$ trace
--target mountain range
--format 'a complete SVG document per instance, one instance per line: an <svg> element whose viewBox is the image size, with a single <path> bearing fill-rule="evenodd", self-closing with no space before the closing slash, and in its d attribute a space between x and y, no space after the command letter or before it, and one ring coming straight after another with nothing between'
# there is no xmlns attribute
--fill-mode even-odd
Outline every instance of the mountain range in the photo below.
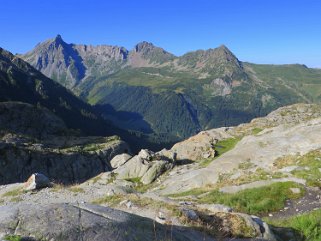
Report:
<svg viewBox="0 0 321 241"><path fill-rule="evenodd" d="M235 126L225 126L262 115L278 106L294 102L320 102L320 70L307 68L303 65L258 65L242 62L224 45L214 49L196 51L177 57L150 43L142 42L130 51L120 47L106 46L91 46L67 44L59 36L37 46L35 50L24 55L14 55L0 47L0 240L99 240L103 239L132 240L215 240L320 240L321 122L321 104L297 104L279 108L266 116ZM175 144L171 149L158 150L201 129L208 129ZM215 125L224 127L209 129Z"/></svg>
<svg viewBox="0 0 321 241"><path fill-rule="evenodd" d="M173 142L186 138L203 130L223 126L236 125L267 114L278 107L294 103L303 102L308 103L321 101L321 70L309 68L304 65L295 64L291 65L259 65L240 61L227 47L223 45L213 49L193 51L178 57L157 46L145 41L137 44L131 51L119 46L102 45L94 46L88 45L68 44L58 34L56 37L39 44L30 52L19 56L43 73L69 89L76 95L95 107L97 111L119 128L149 135L151 139L163 142Z"/></svg>
<svg viewBox="0 0 321 241"><path fill-rule="evenodd" d="M154 143L151 144L143 134L138 136L134 133L130 133L117 127L110 122L101 117L101 113L90 105L81 100L70 91L58 83L47 77L29 64L18 57L5 50L0 47L0 102L20 102L30 104L34 106L39 110L46 109L55 114L67 127L60 134L67 135L104 136L118 135L129 144L134 152L139 150L145 146L149 146L151 149L156 148L156 149L161 147ZM22 112L20 117L14 117L19 119L24 116L33 119L30 115L25 115ZM7 126L1 126L0 133L7 130ZM17 105L12 105L14 109ZM36 121L39 125L40 130L41 125ZM52 125L50 122L48 125Z"/></svg>

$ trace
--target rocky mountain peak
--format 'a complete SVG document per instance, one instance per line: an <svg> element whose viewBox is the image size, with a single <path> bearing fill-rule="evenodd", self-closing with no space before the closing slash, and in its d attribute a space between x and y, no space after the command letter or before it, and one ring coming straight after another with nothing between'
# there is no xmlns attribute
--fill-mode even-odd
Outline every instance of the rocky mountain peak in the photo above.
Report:
<svg viewBox="0 0 321 241"><path fill-rule="evenodd" d="M227 76L231 77L234 73L238 72L242 72L242 64L237 58L224 44L216 48L204 50L199 50L187 53L179 58L179 63L190 68L194 68L195 70L202 71L223 76Z"/></svg>
<svg viewBox="0 0 321 241"><path fill-rule="evenodd" d="M155 64L160 64L169 61L173 60L175 57L174 55L166 51L162 48L156 46L151 43L146 41L141 41L143 42L138 43L130 53L130 58L129 62L131 66L135 67L139 67L148 66Z"/></svg>
<svg viewBox="0 0 321 241"><path fill-rule="evenodd" d="M141 41L143 42L138 42L140 43L136 44L135 49L134 47L135 52L142 52L150 50L156 48L152 43L145 41Z"/></svg>
<svg viewBox="0 0 321 241"><path fill-rule="evenodd" d="M220 45L220 46L214 49L213 52L216 53L217 57L223 57L230 60L236 60L238 61L236 56L233 53L228 47L224 45Z"/></svg>
<svg viewBox="0 0 321 241"><path fill-rule="evenodd" d="M83 61L81 57L75 49L73 44L69 44L65 42L59 34L54 38L50 39L44 42L37 45L35 49L27 53L21 57L47 76L56 80L60 83L69 88L73 87L82 80L85 76L86 68L83 64Z"/></svg>
<svg viewBox="0 0 321 241"><path fill-rule="evenodd" d="M218 47L216 48L222 50L229 52L232 52L230 50L226 45L222 44Z"/></svg>
<svg viewBox="0 0 321 241"><path fill-rule="evenodd" d="M65 42L64 41L59 33L57 36L49 41L50 43L49 47L52 46L54 46L54 48L59 48L59 46L66 47L67 47L68 44Z"/></svg>
<svg viewBox="0 0 321 241"><path fill-rule="evenodd" d="M62 40L62 38L60 34L56 34L58 35L54 38L57 40Z"/></svg>

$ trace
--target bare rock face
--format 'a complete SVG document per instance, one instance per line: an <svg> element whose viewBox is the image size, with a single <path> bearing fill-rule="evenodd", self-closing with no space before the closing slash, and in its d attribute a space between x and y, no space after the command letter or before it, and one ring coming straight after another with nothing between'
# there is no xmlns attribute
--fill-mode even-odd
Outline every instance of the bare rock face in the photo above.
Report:
<svg viewBox="0 0 321 241"><path fill-rule="evenodd" d="M2 166L0 170L0 183L5 184L24 181L33 173L38 172L43 173L51 179L57 182L66 183L82 182L103 172L111 170L109 162L115 155L125 152L128 148L127 144L119 140L110 141L99 138L89 138L83 138L83 142L76 145L69 146L67 141L67 147L61 146L67 140L63 138L55 141L61 144L52 148L47 145L35 144L30 144L23 142L18 145L16 141L12 143L0 143L0 162ZM16 172L16 176L11 174Z"/></svg>
<svg viewBox="0 0 321 241"><path fill-rule="evenodd" d="M116 136L106 137L88 137L75 136L75 132L68 129L62 120L50 111L44 108L38 108L29 104L13 102L0 103L0 184L5 184L19 182L23 182L34 173L41 173L57 182L68 183L84 181L102 172L111 170L109 161L116 155L128 151L129 147Z"/></svg>
<svg viewBox="0 0 321 241"><path fill-rule="evenodd" d="M98 73L102 72L106 73L114 71L118 65L121 66L123 61L127 59L128 52L125 48L121 47L105 45L95 46L67 44L59 34L55 37L37 45L34 50L27 53L21 57L47 76L57 81L61 84L68 88L72 88L84 80L88 73Z"/></svg>
<svg viewBox="0 0 321 241"><path fill-rule="evenodd" d="M35 205L17 204L1 207L0 210L0 240L7 235L16 235L38 241L42 240L69 241L79 240L88 241L99 241L103 240L110 241L132 241L136 240L145 241L155 240L155 234L158 240L166 240L166 237L172 237L172 241L192 241L193 239L189 237L189 233L183 229L179 230L175 228L167 228L163 225L154 223L153 220L105 207L87 204L63 204Z"/></svg>
<svg viewBox="0 0 321 241"><path fill-rule="evenodd" d="M60 35L57 35L56 37L36 46L36 50L34 52L30 52L26 54L25 59L30 63L37 69L49 77L56 79L60 79L60 82L66 83L66 87L72 87L80 81L85 75L86 68L83 64L83 60L71 44L68 44L64 42Z"/></svg>
<svg viewBox="0 0 321 241"><path fill-rule="evenodd" d="M203 87L208 88L212 91L212 95L215 96L224 96L228 95L232 93L232 83L230 82L228 82L220 78L215 78L211 83L206 86Z"/></svg>

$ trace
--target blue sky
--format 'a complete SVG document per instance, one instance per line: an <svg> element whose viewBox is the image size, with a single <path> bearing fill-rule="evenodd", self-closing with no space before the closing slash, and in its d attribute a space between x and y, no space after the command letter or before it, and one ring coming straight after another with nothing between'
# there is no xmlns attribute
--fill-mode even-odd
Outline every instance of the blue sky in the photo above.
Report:
<svg viewBox="0 0 321 241"><path fill-rule="evenodd" d="M60 34L66 42L90 44L106 44L123 46L130 49L137 43L144 40L149 41L177 55L181 55L191 50L214 48L222 44L230 48L240 60L258 63L271 63L275 64L290 63L301 63L313 67L321 67L321 0L193 0L104 0L57 0L53 1L41 0L0 0L0 13L1 29L0 46L14 53L23 53L33 48L37 43Z"/></svg>

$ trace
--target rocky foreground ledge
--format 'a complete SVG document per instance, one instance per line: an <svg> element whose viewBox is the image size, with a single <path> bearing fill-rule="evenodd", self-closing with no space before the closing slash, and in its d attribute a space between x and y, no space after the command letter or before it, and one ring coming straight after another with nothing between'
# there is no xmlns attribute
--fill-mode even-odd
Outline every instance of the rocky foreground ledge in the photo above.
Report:
<svg viewBox="0 0 321 241"><path fill-rule="evenodd" d="M18 204L6 206L0 208L0 240L9 237L20 237L25 240L44 240L67 241L81 240L84 241L99 241L103 240L110 241L128 241L173 240L181 241L204 240L214 240L205 237L201 237L199 233L180 227L180 228L168 225L157 224L153 220L106 207L88 204L62 204L37 205L27 204Z"/></svg>
<svg viewBox="0 0 321 241"><path fill-rule="evenodd" d="M120 140L85 138L49 135L56 138L31 138L16 131L8 131L2 134L2 142L16 147L16 152L23 148L35 148L36 153L59 148L59 157L80 156L86 157L84 163L91 164L95 163L96 157L104 163L105 168L97 169L88 169L86 165L78 165L83 158L74 158L73 172L68 172L65 158L51 167L58 173L71 175L71 184L64 185L51 179L58 176L51 171L39 168L36 161L45 159L32 159L31 164L22 165L24 170L33 171L30 167L36 167L41 174L36 173L24 184L19 180L28 178L19 177L15 183L0 186L0 239L13 241L30 240L156 240L312 240L303 232L307 229L287 229L282 225L274 225L279 218L315 217L314 226L318 233L321 199L321 138L321 106L301 104L282 108L264 117L236 127L221 128L205 131L173 146L171 150L163 150L156 153L145 149L141 150L137 155L131 155ZM89 179L75 183L74 174L94 170ZM16 165L17 156L9 155L14 161L6 163L7 169L1 168L0 172L12 177L8 168ZM34 146L36 142L16 142L22 139L41 141L43 146Z"/></svg>
<svg viewBox="0 0 321 241"><path fill-rule="evenodd" d="M103 240L110 241L148 241L152 240L189 241L202 240L206 241L223 240L232 240L230 239L214 239L201 232L196 231L189 227L177 226L170 224L161 224L151 219L102 206L84 203L72 203L68 204L62 203L57 204L40 205L28 204L16 204L0 207L0 240L25 240L36 241L41 240L72 241L76 240L89 241ZM275 240L272 236L262 237L251 239L252 240ZM243 239L233 238L233 240L245 240Z"/></svg>

